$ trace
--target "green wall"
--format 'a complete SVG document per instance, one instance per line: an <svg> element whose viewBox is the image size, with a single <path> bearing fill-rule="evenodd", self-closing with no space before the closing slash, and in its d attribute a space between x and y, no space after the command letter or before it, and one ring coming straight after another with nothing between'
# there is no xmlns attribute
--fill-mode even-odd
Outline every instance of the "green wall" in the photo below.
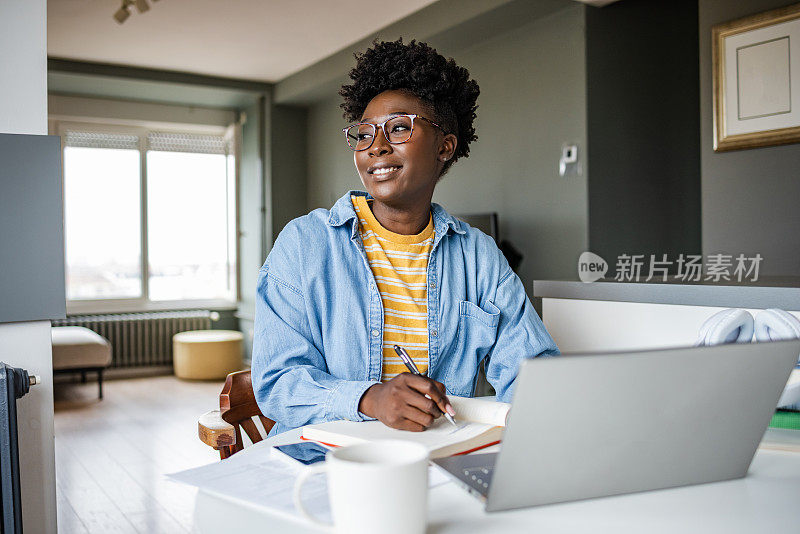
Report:
<svg viewBox="0 0 800 534"><path fill-rule="evenodd" d="M275 105L271 110L271 161L272 221L273 233L270 244L274 242L279 229L294 218L306 212L307 202L307 161L308 157L307 138L307 108L299 106Z"/></svg>
<svg viewBox="0 0 800 534"><path fill-rule="evenodd" d="M255 292L258 270L263 263L262 238L263 227L266 216L262 211L263 177L261 117L262 105L257 102L243 109L247 121L242 126L241 156L239 173L239 223L240 227L239 252L240 263L239 268L240 299L238 312L239 326L244 335L245 357L249 361L252 349L254 311L255 307Z"/></svg>
<svg viewBox="0 0 800 534"><path fill-rule="evenodd" d="M699 0L700 51L700 70L702 206L702 231L703 253L708 254L722 253L750 257L760 254L763 258L760 268L760 275L777 276L800 276L800 211L797 204L800 199L800 180L797 175L800 164L800 144L794 144L717 153L713 151L712 99L711 27L717 24L795 3L787 0Z"/></svg>
<svg viewBox="0 0 800 534"><path fill-rule="evenodd" d="M587 132L592 172L588 184L589 206L589 244L592 251L608 261L613 276L620 254L643 255L646 260L666 254L673 261L680 254L701 254L700 229L700 170L698 21L696 0L624 0L599 9L586 9Z"/></svg>
<svg viewBox="0 0 800 534"><path fill-rule="evenodd" d="M320 207L328 208L349 189L364 189L354 166L353 153L345 144L345 139L340 129L347 125L342 116L342 111L339 106L342 98L335 96L310 106L308 116L308 145L311 149L307 158L307 167L308 193L307 212Z"/></svg>

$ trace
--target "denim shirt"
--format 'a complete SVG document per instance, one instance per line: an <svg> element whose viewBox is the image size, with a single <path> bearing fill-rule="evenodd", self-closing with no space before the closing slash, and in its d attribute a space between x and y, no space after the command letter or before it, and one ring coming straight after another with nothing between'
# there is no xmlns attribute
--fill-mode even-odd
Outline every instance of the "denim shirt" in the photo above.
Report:
<svg viewBox="0 0 800 534"><path fill-rule="evenodd" d="M252 382L255 396L263 415L277 422L270 435L305 425L335 419L359 421L370 419L357 409L364 391L380 381L382 369L383 308L381 298L366 256L358 229L358 219L351 203L351 195L372 196L360 191L349 191L329 210L319 208L288 223L280 233L258 276L252 364ZM520 279L512 270L492 238L448 214L439 204L431 203L435 234L427 269L427 301L429 353L429 377L444 384L449 395L473 396L479 366L486 359L486 377L496 391L498 400L509 401L521 358L555 355L560 352L528 299Z"/></svg>

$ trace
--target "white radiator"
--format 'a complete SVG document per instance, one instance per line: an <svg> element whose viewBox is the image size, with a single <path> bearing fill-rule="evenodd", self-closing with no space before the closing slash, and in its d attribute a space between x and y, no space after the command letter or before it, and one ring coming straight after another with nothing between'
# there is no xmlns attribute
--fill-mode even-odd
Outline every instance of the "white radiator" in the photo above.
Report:
<svg viewBox="0 0 800 534"><path fill-rule="evenodd" d="M207 310L187 310L181 311L67 316L67 318L53 321L53 326L80 326L88 328L109 340L112 346L112 360L110 368L123 368L172 365L172 338L174 334L185 331L211 329L211 320L216 320L218 313Z"/></svg>

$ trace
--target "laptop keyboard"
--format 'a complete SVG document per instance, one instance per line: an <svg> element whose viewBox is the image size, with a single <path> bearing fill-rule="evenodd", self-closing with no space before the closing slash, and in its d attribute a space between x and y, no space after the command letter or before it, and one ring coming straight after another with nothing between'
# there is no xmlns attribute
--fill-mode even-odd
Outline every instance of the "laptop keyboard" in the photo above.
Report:
<svg viewBox="0 0 800 534"><path fill-rule="evenodd" d="M431 460L432 462L442 468L451 476L455 478L472 493L487 498L491 484L497 453L478 453L480 454L460 455Z"/></svg>
<svg viewBox="0 0 800 534"><path fill-rule="evenodd" d="M480 493L486 496L490 484L494 468L493 464L484 466L474 467L463 469L462 471L463 477L458 477Z"/></svg>

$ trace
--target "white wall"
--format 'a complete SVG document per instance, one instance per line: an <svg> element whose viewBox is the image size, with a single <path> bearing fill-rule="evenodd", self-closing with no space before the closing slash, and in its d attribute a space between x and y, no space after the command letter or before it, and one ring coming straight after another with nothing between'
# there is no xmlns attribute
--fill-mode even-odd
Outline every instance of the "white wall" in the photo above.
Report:
<svg viewBox="0 0 800 534"><path fill-rule="evenodd" d="M3 0L0 4L0 89L0 132L23 134L47 134L47 119L46 50L46 0Z"/></svg>
<svg viewBox="0 0 800 534"><path fill-rule="evenodd" d="M23 323L0 324L0 360L17 367L21 367L42 378L42 383L32 388L29 394L18 401L19 431L23 518L24 530L29 533L56 533L56 518L52 376L52 357L49 320ZM46 0L3 0L0 4L0 111L0 133L46 135L47 131L46 34ZM0 254L12 252L0 250Z"/></svg>

